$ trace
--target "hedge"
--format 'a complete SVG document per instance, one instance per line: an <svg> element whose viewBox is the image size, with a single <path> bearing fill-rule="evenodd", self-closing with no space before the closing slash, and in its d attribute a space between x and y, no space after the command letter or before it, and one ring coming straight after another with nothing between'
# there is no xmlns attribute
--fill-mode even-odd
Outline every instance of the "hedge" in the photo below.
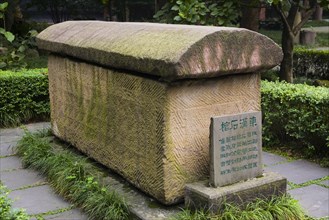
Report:
<svg viewBox="0 0 329 220"><path fill-rule="evenodd" d="M329 51L327 50L316 50L300 48L296 48L294 51L294 69L295 77L306 77L312 79L316 79L329 80Z"/></svg>
<svg viewBox="0 0 329 220"><path fill-rule="evenodd" d="M306 153L313 155L321 153L329 154L329 88L321 87L317 87L300 84L291 84L279 82L274 82L262 81L261 90L261 101L263 116L263 143L267 146L271 146L288 142L293 143Z"/></svg>
<svg viewBox="0 0 329 220"><path fill-rule="evenodd" d="M33 69L31 70L21 70L17 72L9 71L0 71L0 127L15 126L25 122L39 120L44 120L49 118L50 112L49 100L48 83L47 69Z"/></svg>

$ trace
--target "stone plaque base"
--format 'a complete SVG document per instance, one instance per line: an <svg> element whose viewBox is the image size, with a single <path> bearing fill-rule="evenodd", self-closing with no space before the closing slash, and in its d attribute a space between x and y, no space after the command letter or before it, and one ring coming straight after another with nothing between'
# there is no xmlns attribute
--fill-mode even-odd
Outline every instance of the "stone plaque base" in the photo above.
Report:
<svg viewBox="0 0 329 220"><path fill-rule="evenodd" d="M238 183L223 187L214 188L209 186L208 181L198 182L186 185L185 194L185 206L191 209L209 209L209 213L216 213L224 207L224 203L228 203L243 206L249 203L254 201L258 198L263 199L267 199L273 196L278 196L282 195L286 193L287 183L287 179L275 173L264 173L263 177L257 178L243 182Z"/></svg>

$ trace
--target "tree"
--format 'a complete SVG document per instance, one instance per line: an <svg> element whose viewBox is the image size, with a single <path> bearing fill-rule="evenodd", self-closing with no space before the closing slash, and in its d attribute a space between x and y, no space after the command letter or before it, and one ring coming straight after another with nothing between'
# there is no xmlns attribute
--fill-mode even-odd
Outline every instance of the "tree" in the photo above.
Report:
<svg viewBox="0 0 329 220"><path fill-rule="evenodd" d="M329 0L323 0L318 2L317 0L309 0L309 6L304 6L302 0L274 0L272 3L275 9L279 14L283 25L282 38L282 48L284 56L280 66L280 80L284 80L291 83L293 82L293 56L294 42L294 38L299 32L303 26L309 19L314 13L317 7L327 5L329 4ZM303 16L300 22L296 24L295 21L297 16L299 12L303 14ZM270 0L266 0L269 2Z"/></svg>

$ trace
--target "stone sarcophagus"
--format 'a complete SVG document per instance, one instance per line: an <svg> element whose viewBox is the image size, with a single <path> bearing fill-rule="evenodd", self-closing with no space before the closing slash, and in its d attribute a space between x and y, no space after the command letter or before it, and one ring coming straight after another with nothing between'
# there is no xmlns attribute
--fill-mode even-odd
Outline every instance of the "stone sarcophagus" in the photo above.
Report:
<svg viewBox="0 0 329 220"><path fill-rule="evenodd" d="M207 178L209 174L209 126L211 117L260 110L260 71L276 66L282 59L281 49L269 38L248 30L235 28L191 26L142 23L120 23L89 21L75 21L52 25L36 37L39 48L50 51L49 62L49 77L51 108L51 117L53 132L60 138L71 143L84 153L117 172L137 187L165 204L171 204L177 202L183 198L185 184Z"/></svg>

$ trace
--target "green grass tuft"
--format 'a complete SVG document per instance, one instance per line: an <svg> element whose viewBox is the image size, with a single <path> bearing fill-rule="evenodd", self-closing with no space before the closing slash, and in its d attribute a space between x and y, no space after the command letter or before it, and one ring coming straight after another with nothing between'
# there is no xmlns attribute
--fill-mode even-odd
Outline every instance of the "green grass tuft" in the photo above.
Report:
<svg viewBox="0 0 329 220"><path fill-rule="evenodd" d="M224 209L220 213L216 214L210 214L206 211L198 210L194 212L190 210L184 210L177 216L172 219L179 220L238 220L306 220L307 218L303 210L297 201L288 196L284 196L280 197L274 197L268 201L260 199L254 202L249 204L243 209L237 206L229 204L225 204Z"/></svg>
<svg viewBox="0 0 329 220"><path fill-rule="evenodd" d="M23 164L27 167L35 168L45 175L57 193L61 195L74 204L86 212L90 217L90 219L127 219L129 214L127 206L123 199L107 187L101 185L95 176L99 176L102 175L95 165L91 164L86 157L77 154L68 149L56 147L50 143L49 130L45 130L36 134L32 134L28 132L18 144L17 151L18 155L22 157Z"/></svg>

